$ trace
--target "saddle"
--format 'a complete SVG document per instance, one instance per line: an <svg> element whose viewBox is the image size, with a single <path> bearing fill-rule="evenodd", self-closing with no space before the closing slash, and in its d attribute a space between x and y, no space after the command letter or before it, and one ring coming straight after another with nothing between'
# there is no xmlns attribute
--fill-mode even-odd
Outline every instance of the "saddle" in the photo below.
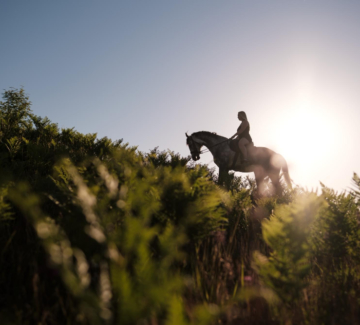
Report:
<svg viewBox="0 0 360 325"><path fill-rule="evenodd" d="M232 139L231 141L230 139L229 147L230 145L230 149L236 153L237 153L241 154L240 150L238 146L239 139Z"/></svg>
<svg viewBox="0 0 360 325"><path fill-rule="evenodd" d="M235 155L231 169L234 169L239 156L240 155L241 160L243 159L242 154L238 146L238 143L239 139L231 139L229 145L231 150L235 152ZM247 146L247 147L254 146L253 142L250 142Z"/></svg>

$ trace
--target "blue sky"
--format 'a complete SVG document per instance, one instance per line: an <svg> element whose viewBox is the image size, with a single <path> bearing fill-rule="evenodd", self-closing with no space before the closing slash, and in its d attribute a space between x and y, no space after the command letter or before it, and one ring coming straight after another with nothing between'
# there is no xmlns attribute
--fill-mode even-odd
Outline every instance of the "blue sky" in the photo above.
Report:
<svg viewBox="0 0 360 325"><path fill-rule="evenodd" d="M264 0L260 1L217 1L206 0L188 1L32 1L2 0L0 4L0 89L24 87L33 104L32 109L37 115L47 116L61 127L73 127L83 133L98 133L99 137L121 138L143 151L158 147L188 155L184 133L206 130L230 137L238 128L237 111L242 110L247 112L255 145L268 147L282 154L289 163L291 176L296 183L310 188L319 186L319 181L340 191L350 186L353 172L360 172L360 155L356 151L360 130L358 126L360 115L360 1L323 0L305 1ZM206 153L200 162L213 164L211 155Z"/></svg>

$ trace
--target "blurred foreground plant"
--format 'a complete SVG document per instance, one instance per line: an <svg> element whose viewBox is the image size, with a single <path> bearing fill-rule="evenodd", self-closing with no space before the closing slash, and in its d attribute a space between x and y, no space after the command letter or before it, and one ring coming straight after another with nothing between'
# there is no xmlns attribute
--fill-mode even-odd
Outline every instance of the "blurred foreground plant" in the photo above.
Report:
<svg viewBox="0 0 360 325"><path fill-rule="evenodd" d="M321 195L298 188L278 196L257 197L254 180L230 174L224 188L217 186L215 173L205 165L196 165L172 151L160 151L156 148L148 153L139 152L135 147L105 138L97 139L96 134L82 134L72 129L60 129L48 119L35 116L30 109L30 101L22 89L5 91L0 107L0 324L249 324L358 324L360 317L360 249L359 177L354 174L354 189L348 194L335 192L323 186Z"/></svg>

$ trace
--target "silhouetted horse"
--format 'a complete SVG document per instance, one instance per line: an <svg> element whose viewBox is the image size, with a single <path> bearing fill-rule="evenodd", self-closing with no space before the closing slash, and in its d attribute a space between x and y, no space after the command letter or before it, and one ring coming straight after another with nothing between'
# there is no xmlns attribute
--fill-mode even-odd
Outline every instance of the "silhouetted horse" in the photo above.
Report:
<svg viewBox="0 0 360 325"><path fill-rule="evenodd" d="M230 149L230 140L225 137L217 135L213 133L205 131L196 132L189 136L186 132L187 141L193 160L195 161L200 159L201 150L202 146L207 147L214 157L214 162L219 168L219 183L222 183L225 175L227 175L229 170L232 170L246 173L250 172L254 172L257 185L260 194L263 194L264 180L267 175L271 180L277 194L281 194L280 177L280 171L282 170L285 180L289 188L292 188L291 182L286 161L282 156L267 148L263 147L256 147L251 144L247 146L249 160L250 164L246 166L241 165L241 159L240 155L236 155L234 151Z"/></svg>

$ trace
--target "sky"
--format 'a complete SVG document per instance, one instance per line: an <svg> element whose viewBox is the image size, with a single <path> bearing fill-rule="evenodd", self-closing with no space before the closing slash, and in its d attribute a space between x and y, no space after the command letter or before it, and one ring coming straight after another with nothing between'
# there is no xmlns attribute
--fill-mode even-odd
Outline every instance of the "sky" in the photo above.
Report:
<svg viewBox="0 0 360 325"><path fill-rule="evenodd" d="M311 189L320 188L320 182L338 191L349 190L352 185L351 179L354 172L360 173L360 153L357 142L360 138L360 0L224 0L200 0L148 1L142 0L104 1L96 0L56 1L0 0L0 90L23 87L31 99L33 112L58 124L60 128L73 127L81 133L97 133L99 138L106 136L114 140L122 139L145 153L158 146L160 150L171 150L185 156L189 155L185 134L203 130L214 132L227 137L233 136L238 126L237 111L246 111L251 127L251 135L256 146L265 146L283 155L288 163L291 177L295 184ZM199 162L215 166L211 154L203 154Z"/></svg>

